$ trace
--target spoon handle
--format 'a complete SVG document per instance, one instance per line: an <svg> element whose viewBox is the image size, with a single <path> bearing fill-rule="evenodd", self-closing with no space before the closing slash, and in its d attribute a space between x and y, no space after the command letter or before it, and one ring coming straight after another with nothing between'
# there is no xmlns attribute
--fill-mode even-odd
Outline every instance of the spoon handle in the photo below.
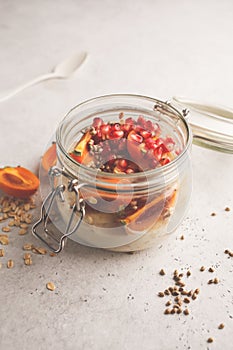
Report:
<svg viewBox="0 0 233 350"><path fill-rule="evenodd" d="M0 102L2 102L12 97L22 91L31 86L46 80L53 79L61 79L62 77L57 75L53 73L47 73L49 74L44 74L20 86L15 89L8 92L5 95L1 96L0 97Z"/></svg>

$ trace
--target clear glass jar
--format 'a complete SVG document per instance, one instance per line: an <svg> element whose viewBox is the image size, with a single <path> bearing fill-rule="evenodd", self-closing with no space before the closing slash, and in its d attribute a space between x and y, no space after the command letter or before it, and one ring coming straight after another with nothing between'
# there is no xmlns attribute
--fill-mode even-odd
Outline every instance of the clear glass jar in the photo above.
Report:
<svg viewBox="0 0 233 350"><path fill-rule="evenodd" d="M167 103L148 97L132 95L110 95L93 99L78 105L69 112L59 126L56 133L57 155L58 159L56 166L50 169L50 184L52 181L52 189L50 193L47 183L47 176L41 170L41 190L44 201L41 220L33 227L33 232L55 251L61 251L67 237L81 244L89 246L123 252L127 252L145 249L150 247L175 230L186 213L192 189L192 174L190 158L192 135L189 127L183 115ZM136 119L142 114L146 119L159 124L166 135L172 136L179 151L179 155L167 165L148 171L131 174L115 174L102 172L75 162L69 153L72 148L82 134L82 130L91 125L94 117L100 117L105 121L117 121L119 113L124 113L125 117ZM135 215L124 215L132 205L139 207Z"/></svg>

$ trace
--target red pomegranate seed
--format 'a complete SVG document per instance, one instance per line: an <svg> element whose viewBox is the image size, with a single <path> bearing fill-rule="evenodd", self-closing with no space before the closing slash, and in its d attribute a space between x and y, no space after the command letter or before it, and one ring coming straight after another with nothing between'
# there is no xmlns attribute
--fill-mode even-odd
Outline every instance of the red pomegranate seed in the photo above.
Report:
<svg viewBox="0 0 233 350"><path fill-rule="evenodd" d="M149 137L149 138L146 139L145 142L147 148L149 149L153 148L154 145L158 146L155 144L155 140Z"/></svg>
<svg viewBox="0 0 233 350"><path fill-rule="evenodd" d="M147 122L145 120L143 116L139 116L137 120L137 123L144 128L146 128L146 126Z"/></svg>
<svg viewBox="0 0 233 350"><path fill-rule="evenodd" d="M97 117L96 116L93 120L93 126L97 128L98 128L103 124L103 120L101 118Z"/></svg>
<svg viewBox="0 0 233 350"><path fill-rule="evenodd" d="M112 130L121 130L121 127L119 123L114 123L116 124L112 125Z"/></svg>
<svg viewBox="0 0 233 350"><path fill-rule="evenodd" d="M133 133L129 136L131 136L131 141L134 141L140 143L143 141L143 137L141 135L134 133Z"/></svg>
<svg viewBox="0 0 233 350"><path fill-rule="evenodd" d="M135 123L135 122L132 118L128 118L125 120L125 124L134 125Z"/></svg>
<svg viewBox="0 0 233 350"><path fill-rule="evenodd" d="M119 167L123 168L124 169L128 166L128 162L124 159L120 159L118 162Z"/></svg>
<svg viewBox="0 0 233 350"><path fill-rule="evenodd" d="M122 130L115 130L111 132L109 136L109 139L113 140L115 139L119 139L123 137L124 135L124 131Z"/></svg>
<svg viewBox="0 0 233 350"><path fill-rule="evenodd" d="M158 148L154 150L154 156L156 160L160 161L163 153L163 149L161 146L159 147Z"/></svg>
<svg viewBox="0 0 233 350"><path fill-rule="evenodd" d="M108 124L104 124L100 126L100 130L103 136L104 135L108 135L111 129L111 126Z"/></svg>
<svg viewBox="0 0 233 350"><path fill-rule="evenodd" d="M151 137L151 132L150 132L146 130L142 130L140 133L143 138L146 139Z"/></svg>
<svg viewBox="0 0 233 350"><path fill-rule="evenodd" d="M147 122L146 120L145 128L150 131L154 131L155 129L154 130L154 125L149 119Z"/></svg>
<svg viewBox="0 0 233 350"><path fill-rule="evenodd" d="M134 170L132 168L128 168L125 170L126 174L130 174L134 173Z"/></svg>

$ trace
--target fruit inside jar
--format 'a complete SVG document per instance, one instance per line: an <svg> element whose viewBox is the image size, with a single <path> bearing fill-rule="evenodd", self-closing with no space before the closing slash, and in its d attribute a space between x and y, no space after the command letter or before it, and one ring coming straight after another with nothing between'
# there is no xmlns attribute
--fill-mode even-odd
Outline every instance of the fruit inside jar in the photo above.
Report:
<svg viewBox="0 0 233 350"><path fill-rule="evenodd" d="M179 148L175 141L159 123L152 122L150 119L140 115L136 118L121 113L110 121L105 121L99 116L94 118L92 124L84 129L80 138L72 147L69 153L74 160L83 166L94 169L97 174L106 175L105 182L109 184L109 189L105 190L82 187L81 194L85 201L86 205L86 222L91 225L97 228L121 228L127 234L135 234L140 236L146 233L152 226L155 230L162 223L167 223L171 212L175 205L177 193L177 186L176 182L159 191L153 191L151 192L149 188L141 194L133 190L131 185L138 181L134 178L136 173L147 182L147 173L155 169L163 167L170 163L179 153ZM118 192L118 184L121 184L126 178L129 182L130 191L127 194Z"/></svg>

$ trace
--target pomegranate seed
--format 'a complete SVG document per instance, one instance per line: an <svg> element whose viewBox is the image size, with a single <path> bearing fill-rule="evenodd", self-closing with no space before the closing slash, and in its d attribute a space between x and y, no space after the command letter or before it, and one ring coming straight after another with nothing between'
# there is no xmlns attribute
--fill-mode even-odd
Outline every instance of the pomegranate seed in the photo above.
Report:
<svg viewBox="0 0 233 350"><path fill-rule="evenodd" d="M108 124L104 124L100 126L100 130L103 135L105 135L109 134L109 133L111 129L110 125Z"/></svg>
<svg viewBox="0 0 233 350"><path fill-rule="evenodd" d="M128 168L125 170L126 174L130 174L134 173L134 170L132 168Z"/></svg>
<svg viewBox="0 0 233 350"><path fill-rule="evenodd" d="M122 130L115 130L111 132L109 136L109 139L113 140L115 139L119 139L123 137L124 135L124 131Z"/></svg>
<svg viewBox="0 0 233 350"><path fill-rule="evenodd" d="M131 140L136 142L141 143L143 141L143 137L141 135L134 133L136 134L133 133L129 136L131 136Z"/></svg>
<svg viewBox="0 0 233 350"><path fill-rule="evenodd" d="M92 125L97 128L98 128L103 124L103 120L101 118L97 117L96 116L93 120L93 124Z"/></svg>
<svg viewBox="0 0 233 350"><path fill-rule="evenodd" d="M139 116L137 120L137 123L144 128L146 128L146 125L147 123L144 118L145 117Z"/></svg>
<svg viewBox="0 0 233 350"><path fill-rule="evenodd" d="M160 161L163 153L163 149L161 146L159 147L158 148L154 150L154 155L156 160Z"/></svg>
<svg viewBox="0 0 233 350"><path fill-rule="evenodd" d="M151 132L150 132L146 130L142 130L140 133L143 138L146 139L151 137Z"/></svg>
<svg viewBox="0 0 233 350"><path fill-rule="evenodd" d="M150 149L155 145L155 140L149 137L149 138L146 139L145 142L147 148Z"/></svg>
<svg viewBox="0 0 233 350"><path fill-rule="evenodd" d="M128 118L125 120L125 124L134 125L135 123L135 122L132 118Z"/></svg>
<svg viewBox="0 0 233 350"><path fill-rule="evenodd" d="M127 167L128 166L128 162L124 159L120 159L118 163L119 167L123 168L123 169Z"/></svg>
<svg viewBox="0 0 233 350"><path fill-rule="evenodd" d="M146 120L145 128L150 131L154 131L154 125L149 119L147 122Z"/></svg>
<svg viewBox="0 0 233 350"><path fill-rule="evenodd" d="M112 130L121 130L121 127L119 123L114 123L116 124L112 125Z"/></svg>

